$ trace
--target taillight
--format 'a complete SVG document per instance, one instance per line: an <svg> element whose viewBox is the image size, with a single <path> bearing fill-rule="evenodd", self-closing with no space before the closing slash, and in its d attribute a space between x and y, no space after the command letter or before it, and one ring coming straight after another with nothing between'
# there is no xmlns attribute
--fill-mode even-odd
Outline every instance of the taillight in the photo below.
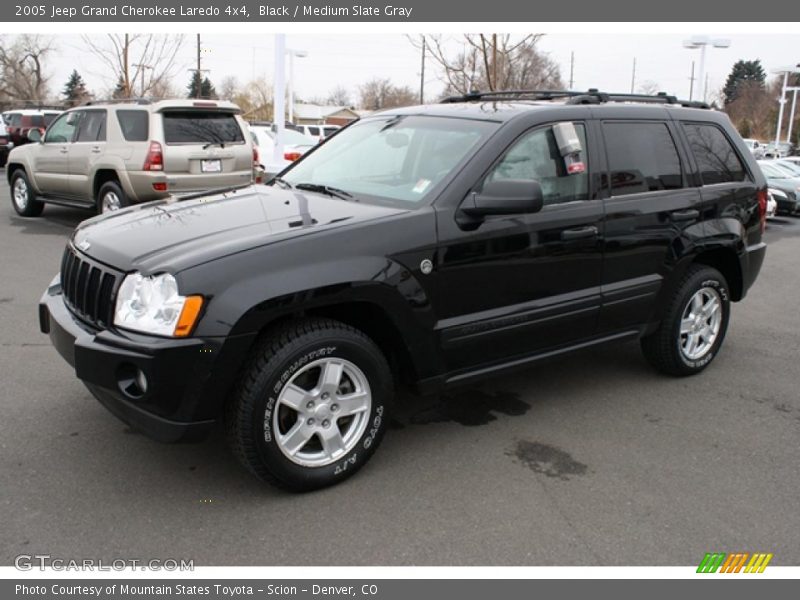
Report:
<svg viewBox="0 0 800 600"><path fill-rule="evenodd" d="M284 159L290 161L294 161L299 159L302 155L302 153L295 151L288 151L284 153Z"/></svg>
<svg viewBox="0 0 800 600"><path fill-rule="evenodd" d="M255 183L259 184L262 183L262 175L260 169L260 159L259 152L257 146L253 146L253 167L255 174Z"/></svg>
<svg viewBox="0 0 800 600"><path fill-rule="evenodd" d="M757 194L760 225L761 234L765 232L766 224L766 218L768 199L768 193L767 189L760 189Z"/></svg>
<svg viewBox="0 0 800 600"><path fill-rule="evenodd" d="M163 171L163 155L161 143L153 141L150 144L146 158L143 167L143 171Z"/></svg>
<svg viewBox="0 0 800 600"><path fill-rule="evenodd" d="M167 183L165 182L157 182L152 184L153 189L156 191L162 192L167 191Z"/></svg>

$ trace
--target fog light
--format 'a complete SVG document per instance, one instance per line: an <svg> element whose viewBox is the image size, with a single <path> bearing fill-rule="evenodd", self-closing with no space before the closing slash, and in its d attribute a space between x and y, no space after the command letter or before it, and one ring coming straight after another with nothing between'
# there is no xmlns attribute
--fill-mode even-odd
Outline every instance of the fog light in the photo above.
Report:
<svg viewBox="0 0 800 600"><path fill-rule="evenodd" d="M165 182L158 182L152 184L155 191L167 191L167 183Z"/></svg>
<svg viewBox="0 0 800 600"><path fill-rule="evenodd" d="M147 393L148 387L148 380L144 372L136 366L129 363L123 363L117 370L118 388L128 397L134 399L138 399L142 397Z"/></svg>

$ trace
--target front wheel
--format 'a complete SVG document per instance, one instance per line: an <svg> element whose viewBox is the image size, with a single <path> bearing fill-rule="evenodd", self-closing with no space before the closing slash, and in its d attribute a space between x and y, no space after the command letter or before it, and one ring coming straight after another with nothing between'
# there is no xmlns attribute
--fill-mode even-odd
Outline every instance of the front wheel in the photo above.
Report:
<svg viewBox="0 0 800 600"><path fill-rule="evenodd" d="M652 334L642 339L641 344L644 355L655 368L667 374L683 376L699 373L709 365L720 349L727 330L730 314L730 299L726 280L720 272L708 266L698 264L690 266L674 292L659 328Z"/></svg>
<svg viewBox="0 0 800 600"><path fill-rule="evenodd" d="M15 210L20 216L29 217L36 217L40 216L44 208L44 203L35 199L34 193L24 170L18 168L13 174L11 180L11 193L12 203Z"/></svg>
<svg viewBox="0 0 800 600"><path fill-rule="evenodd" d="M307 491L340 482L364 465L377 448L387 427L389 406L393 393L391 371L380 349L363 333L345 324L326 319L311 319L291 322L272 332L256 348L228 407L226 418L229 441L235 454L250 471L263 480L292 491Z"/></svg>

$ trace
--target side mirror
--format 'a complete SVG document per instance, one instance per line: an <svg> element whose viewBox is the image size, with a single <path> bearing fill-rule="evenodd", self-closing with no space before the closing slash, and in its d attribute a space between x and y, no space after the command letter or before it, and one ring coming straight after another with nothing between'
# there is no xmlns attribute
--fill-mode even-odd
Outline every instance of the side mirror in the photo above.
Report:
<svg viewBox="0 0 800 600"><path fill-rule="evenodd" d="M539 182L534 180L499 180L485 183L482 191L470 193L461 206L461 210L468 215L479 217L489 215L502 215L536 213L543 208L543 195Z"/></svg>
<svg viewBox="0 0 800 600"><path fill-rule="evenodd" d="M33 128L28 131L27 136L29 141L36 143L41 143L43 139L41 133L39 129Z"/></svg>

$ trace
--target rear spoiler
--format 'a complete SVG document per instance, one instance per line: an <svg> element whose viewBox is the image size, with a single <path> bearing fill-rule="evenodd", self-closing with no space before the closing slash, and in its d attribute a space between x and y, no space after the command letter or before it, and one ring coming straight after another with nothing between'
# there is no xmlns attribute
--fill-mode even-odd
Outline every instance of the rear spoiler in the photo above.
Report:
<svg viewBox="0 0 800 600"><path fill-rule="evenodd" d="M213 109L214 111L223 112L234 114L240 114L241 110L237 105L225 102L219 102L211 100L196 100L190 104L166 106L159 107L156 112L185 111L189 111L196 110L200 111Z"/></svg>

